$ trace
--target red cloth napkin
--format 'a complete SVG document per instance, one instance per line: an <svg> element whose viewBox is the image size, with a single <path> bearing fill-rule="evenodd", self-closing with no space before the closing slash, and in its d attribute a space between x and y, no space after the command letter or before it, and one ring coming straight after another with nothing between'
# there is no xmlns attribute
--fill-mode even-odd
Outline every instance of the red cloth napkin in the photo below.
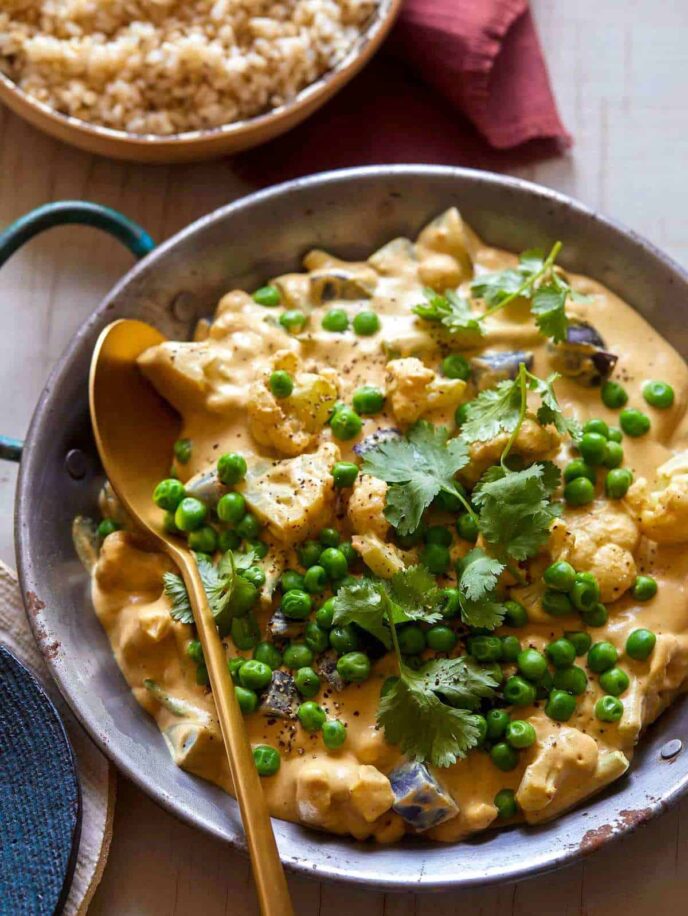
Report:
<svg viewBox="0 0 688 916"><path fill-rule="evenodd" d="M571 142L558 114L527 0L406 0L392 35L374 61L318 113L286 135L240 157L237 163L247 177L261 184L331 168L391 162L415 162L474 165L491 168L514 162L514 155L494 152L519 148L518 159L555 154Z"/></svg>

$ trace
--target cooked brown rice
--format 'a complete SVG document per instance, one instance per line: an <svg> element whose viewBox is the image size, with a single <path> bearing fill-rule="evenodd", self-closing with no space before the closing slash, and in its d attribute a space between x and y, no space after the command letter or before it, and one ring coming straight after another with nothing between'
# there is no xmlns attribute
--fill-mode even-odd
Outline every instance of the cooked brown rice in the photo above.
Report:
<svg viewBox="0 0 688 916"><path fill-rule="evenodd" d="M336 65L353 46L380 0L125 0L0 0L0 69L25 92L58 111L97 124L130 132L166 135L222 125L262 113L287 101Z"/></svg>

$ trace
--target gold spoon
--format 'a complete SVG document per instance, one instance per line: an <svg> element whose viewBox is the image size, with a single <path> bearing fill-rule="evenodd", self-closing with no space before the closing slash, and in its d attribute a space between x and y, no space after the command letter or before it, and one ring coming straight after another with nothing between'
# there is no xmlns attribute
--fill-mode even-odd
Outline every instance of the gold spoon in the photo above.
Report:
<svg viewBox="0 0 688 916"><path fill-rule="evenodd" d="M261 912L266 916L293 916L288 888L274 837L265 799L220 639L192 553L179 540L163 532L159 510L151 499L156 482L168 476L173 445L179 434L180 418L145 379L137 367L136 359L145 350L166 340L153 326L137 320L118 320L105 328L98 339L92 357L89 385L90 410L95 439L104 469L114 491L130 516L174 562L180 571L186 586L203 650L237 799L246 835Z"/></svg>

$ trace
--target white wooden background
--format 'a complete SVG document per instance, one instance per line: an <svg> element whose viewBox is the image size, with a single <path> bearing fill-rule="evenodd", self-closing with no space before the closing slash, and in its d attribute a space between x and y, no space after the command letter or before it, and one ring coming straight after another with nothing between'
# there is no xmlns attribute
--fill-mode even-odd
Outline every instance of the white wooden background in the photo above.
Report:
<svg viewBox="0 0 688 916"><path fill-rule="evenodd" d="M564 119L576 140L568 156L512 171L569 193L640 231L683 263L688 265L688 106L685 99L688 70L688 0L531 0ZM291 882L298 916L357 914L361 916L537 915L606 916L688 912L688 801L634 835L568 870L525 883L440 897L378 895L297 879ZM99 233L83 229L62 230L39 239L11 260L0 274L0 432L22 437L46 375L79 323L130 264L128 254ZM192 166L158 167L120 164L89 156L49 140L0 108L0 226L48 199L85 198L110 204L141 222L158 241L246 190L227 161ZM206 916L242 916L255 913L247 863L228 848L177 822L121 778L110 860L90 912L120 916L165 916L202 913ZM15 470L0 464L0 557L13 563L12 510Z"/></svg>

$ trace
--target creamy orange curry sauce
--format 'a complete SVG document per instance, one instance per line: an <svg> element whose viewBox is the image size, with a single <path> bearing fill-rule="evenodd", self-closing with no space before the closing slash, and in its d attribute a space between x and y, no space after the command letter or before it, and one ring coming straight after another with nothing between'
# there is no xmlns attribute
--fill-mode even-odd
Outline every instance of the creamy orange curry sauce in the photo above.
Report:
<svg viewBox="0 0 688 916"><path fill-rule="evenodd" d="M245 719L251 742L277 748L282 762L277 773L261 781L273 816L334 832L390 843L421 828L430 839L452 842L501 822L495 796L505 788L515 792L516 818L535 823L551 819L625 773L641 732L682 689L688 668L688 550L688 458L685 417L688 373L682 358L635 311L594 280L568 274L571 287L588 298L565 303L568 320L593 326L605 349L619 356L612 376L652 421L648 434L623 437L624 463L635 479L624 499L607 498L602 467L593 502L577 507L566 505L539 554L520 564L520 582L505 572L498 587L527 610L527 623L519 628L499 626L497 636L517 635L522 647L541 650L568 631L588 630L593 642L610 641L631 684L620 696L624 714L615 722L601 721L593 711L604 690L583 656L575 662L587 671L587 685L567 722L546 715L546 696L516 710L497 700L515 718L532 724L537 740L520 752L514 769L499 769L486 746L474 748L450 767L424 767L427 781L420 808L441 797L444 814L416 821L396 796L390 777L405 759L376 720L382 683L398 671L393 653L383 653L363 683L333 684L324 679L314 702L347 727L343 746L328 750L319 731L308 732L296 718L253 712ZM353 448L379 429L406 431L421 418L455 431L454 411L488 385L475 373L467 380L447 378L440 370L441 358L460 349L447 329L412 312L428 290L469 292L474 278L518 264L516 255L486 246L451 209L432 222L414 242L398 238L361 263L344 262L319 249L304 256L304 271L270 281L279 292L279 307L267 308L239 289L223 296L211 321L200 321L193 342L166 342L141 356L140 370L183 417L183 436L193 444L187 464L174 462L174 472L184 483L213 470L220 454L239 451L247 460L248 475L237 487L263 526L261 537L270 551L255 563L267 574L255 612L263 639L280 600L275 582L285 568L302 571L295 548L325 527L336 527L359 555L358 576L366 569L382 579L419 561L420 547L402 548L384 513L387 483L360 472L352 487L334 488L331 469L338 460L361 462ZM186 653L195 628L173 620L161 580L171 563L132 533L107 487L101 499L103 514L123 525L104 539L93 569L93 602L119 665L140 705L155 719L178 766L233 791L210 690L196 683L196 665ZM533 355L528 369L543 379L562 364L555 345L538 331L526 297L521 297L483 321L485 335L477 347L461 350L470 362L485 352L518 351ZM555 617L542 608L543 569L557 559L596 576L609 619L602 626L585 627L577 613ZM582 424L594 417L618 427L619 411L603 405L598 379L583 378L574 371L555 382L561 410ZM525 463L551 459L563 469L577 454L572 440L528 415L511 449ZM363 418L361 433L351 440L336 439L328 422L336 403L351 404L354 391L362 385L375 386L386 395L382 412ZM505 432L470 446L470 461L457 475L469 490L488 466L498 463L509 436ZM321 319L335 306L352 320L363 309L376 312L381 327L371 335L324 330ZM674 405L661 410L647 405L640 390L647 379L661 379L674 387ZM647 659L635 661L624 652L628 635L640 627L654 632L657 643ZM441 587L455 586L454 562L475 546L453 533L450 570L437 578ZM295 381L292 395L281 399L273 395L268 379L279 368ZM634 582L641 573L657 580L657 595L644 602L633 597ZM286 308L307 314L305 328L286 330L277 319ZM449 622L460 639L449 655L464 654L467 629L458 617ZM456 514L438 512L433 519L453 531ZM505 678L515 673L515 662L502 662ZM241 653L225 638L228 659ZM331 594L313 595L314 610ZM486 308L474 295L476 315ZM143 685L154 681L157 694Z"/></svg>

